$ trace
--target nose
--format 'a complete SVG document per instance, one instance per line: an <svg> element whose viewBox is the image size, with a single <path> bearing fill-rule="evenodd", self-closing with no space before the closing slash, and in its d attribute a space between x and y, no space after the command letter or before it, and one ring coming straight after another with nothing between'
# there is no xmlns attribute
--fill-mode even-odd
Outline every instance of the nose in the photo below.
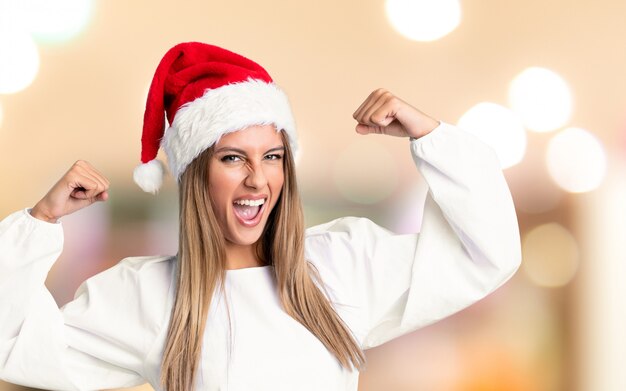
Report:
<svg viewBox="0 0 626 391"><path fill-rule="evenodd" d="M244 181L244 184L249 187L257 189L261 189L265 187L267 183L267 179L262 167L260 164L250 163L247 165L248 173Z"/></svg>

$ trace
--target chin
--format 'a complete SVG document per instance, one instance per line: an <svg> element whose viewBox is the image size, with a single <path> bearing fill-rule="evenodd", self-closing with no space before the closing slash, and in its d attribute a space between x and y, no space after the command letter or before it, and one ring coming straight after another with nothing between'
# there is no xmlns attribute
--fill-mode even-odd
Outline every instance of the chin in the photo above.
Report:
<svg viewBox="0 0 626 391"><path fill-rule="evenodd" d="M253 229L247 229L248 232L242 232L242 229L239 227L234 228L236 229L230 231L231 233L227 239L230 242L239 245L251 245L257 242L261 237L263 233L264 225L259 224L258 226Z"/></svg>

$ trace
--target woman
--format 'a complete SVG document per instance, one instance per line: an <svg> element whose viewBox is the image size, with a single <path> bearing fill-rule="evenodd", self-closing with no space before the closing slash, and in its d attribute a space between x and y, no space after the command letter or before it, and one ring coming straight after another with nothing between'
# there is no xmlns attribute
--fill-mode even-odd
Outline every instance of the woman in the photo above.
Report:
<svg viewBox="0 0 626 391"><path fill-rule="evenodd" d="M134 180L146 191L156 193L161 185L165 167L155 158L160 145L165 149L171 171L179 186L180 230L178 255L130 257L81 284L73 301L58 309L44 284L47 272L62 251L63 233L59 218L98 201L107 201L109 180L88 163L78 160L36 206L12 213L0 223L0 378L14 383L59 390L85 390L134 386L148 381L156 390L357 390L359 371L366 369L364 351L455 313L489 294L512 276L521 261L519 232L513 203L495 151L470 134L428 116L382 88L371 93L354 113L358 134L377 133L409 139L413 160L429 186L420 234L396 235L365 218L345 217L305 229L294 169L294 154L297 149L295 126L286 97L263 68L249 59L216 46L193 42L176 45L162 58L151 85L144 119L142 164L135 169ZM164 131L165 114L171 126Z"/></svg>

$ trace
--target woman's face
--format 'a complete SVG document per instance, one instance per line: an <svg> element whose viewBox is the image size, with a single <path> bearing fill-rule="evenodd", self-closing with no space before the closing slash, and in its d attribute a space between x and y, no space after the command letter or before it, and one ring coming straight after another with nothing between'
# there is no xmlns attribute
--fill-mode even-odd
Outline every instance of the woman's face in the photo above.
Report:
<svg viewBox="0 0 626 391"><path fill-rule="evenodd" d="M282 140L274 125L259 125L250 127L223 135L215 145L214 153L209 164L209 191L212 200L214 212L227 241L241 245L254 244L260 238L270 213L273 209L280 195L284 181L283 162L285 152Z"/></svg>

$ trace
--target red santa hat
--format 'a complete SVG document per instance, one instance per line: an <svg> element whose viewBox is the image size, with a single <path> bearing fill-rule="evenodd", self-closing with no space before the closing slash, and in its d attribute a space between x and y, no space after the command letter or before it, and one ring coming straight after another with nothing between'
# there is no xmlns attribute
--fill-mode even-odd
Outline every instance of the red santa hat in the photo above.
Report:
<svg viewBox="0 0 626 391"><path fill-rule="evenodd" d="M164 164L156 158L160 145L164 149L172 175L178 183L186 167L203 151L218 141L221 135L243 129L252 125L274 124L278 131L285 131L294 155L297 150L297 137L295 124L287 96L274 82L266 70L252 60L217 46L196 42L188 42L176 45L165 54L157 67L148 94L143 125L141 163L134 169L133 180L145 191L155 194L161 186L165 172ZM165 118L171 126L167 127Z"/></svg>

